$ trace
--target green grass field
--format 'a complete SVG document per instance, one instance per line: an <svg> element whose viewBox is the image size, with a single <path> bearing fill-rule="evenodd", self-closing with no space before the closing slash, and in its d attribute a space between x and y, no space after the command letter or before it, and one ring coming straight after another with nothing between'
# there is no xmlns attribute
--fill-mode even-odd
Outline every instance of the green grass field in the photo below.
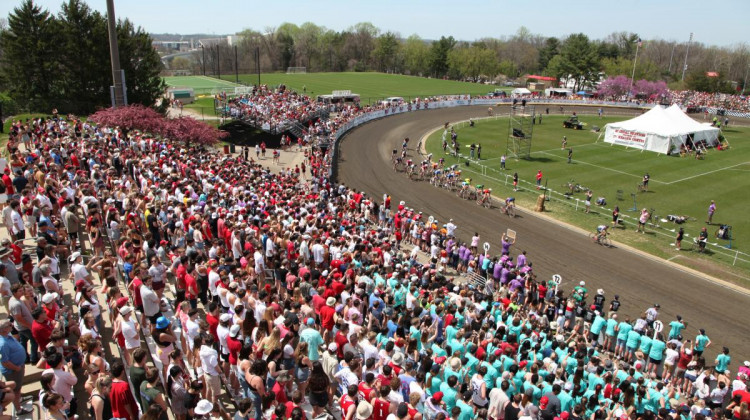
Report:
<svg viewBox="0 0 750 420"><path fill-rule="evenodd" d="M349 90L360 95L362 103L368 104L392 96L400 96L406 99L445 94L463 94L482 95L494 90L498 86L493 86L464 82L371 72L363 73L345 72L343 73L317 73L295 74L273 73L261 74L261 83L273 86L283 84L294 90L313 96L324 94L329 94L334 90ZM247 84L257 84L257 75L251 74L239 75L241 82ZM234 81L235 75L225 75L222 79Z"/></svg>
<svg viewBox="0 0 750 420"><path fill-rule="evenodd" d="M196 95L203 94L210 94L212 90L226 89L227 90L233 91L233 87L240 86L230 81L204 76L171 76L162 78L169 87L185 87L194 89Z"/></svg>
<svg viewBox="0 0 750 420"><path fill-rule="evenodd" d="M731 127L723 132L731 144L729 151L710 150L705 160L667 156L611 145L597 140L600 134L585 130L579 131L562 128L563 116L549 116L543 120L543 124L534 126L531 159L507 159L505 171L500 171L500 156L505 152L508 127L508 118L478 121L474 128L462 124L457 130L461 153L468 156L470 143L480 143L482 147L482 161L472 163L468 168L462 165L465 175L473 178L474 184L483 183L492 187L496 196L516 195L522 204L532 207L538 193L533 186L537 170L543 170L544 181L554 198L548 206L555 217L592 231L597 225L611 221L611 209L618 205L622 214L635 217L639 213L627 211L634 205L630 194L635 192L638 208L653 208L660 219L670 214L690 216L696 218L683 225L687 234L696 236L705 224L707 208L711 200L716 200L718 208L713 221L715 226L708 226L710 241L726 245L726 241L713 239L717 223L733 225L734 235L733 248L750 254L750 220L745 215L750 178L750 144L747 140L750 131L749 127ZM616 231L615 239L667 258L678 254L670 244L670 237L657 233L646 235L635 234L630 226L624 231ZM605 197L607 201L605 208L592 207L592 214L582 214L584 193L574 194L570 200L561 195L570 179L593 190L594 198ZM427 151L437 156L445 156L448 164L456 163L456 159L443 153L441 146L442 129L430 136L426 144ZM626 117L599 118L595 116L581 116L581 121L600 126ZM513 192L510 183L506 184L505 177L517 171L525 192ZM637 187L646 171L651 175L649 192L637 193ZM564 135L568 138L568 147L573 149L572 164L567 163L568 150L561 150L561 140ZM733 258L716 253L707 257L732 263ZM678 261L696 259L696 253L684 251ZM674 223L660 223L668 229L678 228ZM623 190L623 200L617 201L617 190ZM750 270L750 265L738 261L738 267L743 266ZM684 240L682 248L690 248L689 240ZM581 200L577 212L575 208L576 199ZM656 229L662 233L672 235L668 230ZM726 254L735 254L726 249ZM485 169L473 163L484 165Z"/></svg>

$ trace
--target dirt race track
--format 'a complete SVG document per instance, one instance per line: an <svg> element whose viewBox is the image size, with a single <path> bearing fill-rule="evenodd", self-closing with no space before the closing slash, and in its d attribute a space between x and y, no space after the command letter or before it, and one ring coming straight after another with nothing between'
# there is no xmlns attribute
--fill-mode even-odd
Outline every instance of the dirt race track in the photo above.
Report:
<svg viewBox="0 0 750 420"><path fill-rule="evenodd" d="M604 289L608 302L618 293L622 303L619 318L640 316L651 304L659 303L662 309L659 319L665 323L665 335L669 330L668 325L679 313L688 324L683 336L693 340L699 328L704 328L714 344L705 353L707 364L712 365L722 346L729 346L732 359L730 367L734 373L744 360L750 360L750 293L714 283L711 279L688 272L658 259L622 248L607 248L591 243L583 231L522 211L513 221L495 209L489 210L457 197L449 191L433 187L427 182L413 182L403 173L395 173L390 162L391 149L399 148L404 137L410 137L410 155L415 156L414 146L422 136L446 123L487 116L487 107L474 106L423 111L392 116L365 124L346 135L339 145L337 180L378 200L387 192L391 194L393 204L405 199L408 206L424 212L425 217L432 215L444 224L452 217L458 227L457 236L466 241L476 232L491 245L490 253L499 254L500 236L508 227L518 233L517 244L510 250L514 255L525 249L539 279L547 280L557 273L563 277L563 288L569 291L583 279L592 296L598 288ZM566 105L565 112L572 112L577 109Z"/></svg>

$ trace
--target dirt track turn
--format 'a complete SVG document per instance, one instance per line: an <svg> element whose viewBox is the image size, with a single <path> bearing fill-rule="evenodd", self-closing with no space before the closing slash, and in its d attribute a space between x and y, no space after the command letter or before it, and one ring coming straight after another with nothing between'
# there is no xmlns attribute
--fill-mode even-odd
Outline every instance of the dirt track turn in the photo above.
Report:
<svg viewBox="0 0 750 420"><path fill-rule="evenodd" d="M389 158L391 150L398 148L405 137L412 139L412 148L423 135L449 121L453 122L486 116L487 107L475 106L423 111L392 116L365 124L346 135L339 145L338 180L379 200L385 192L391 194L393 204L405 199L408 206L424 212L425 217L432 215L444 224L451 218L458 226L458 236L466 241L476 232L492 246L490 253L500 253L500 233L510 228L518 232L518 240L511 252L526 250L539 279L549 279L555 272L563 276L563 287L568 291L582 279L593 296L598 288L604 288L608 303L614 294L619 294L622 304L620 318L638 316L652 304L659 303L662 307L660 318L665 324L665 334L669 331L668 324L679 314L689 323L682 335L693 340L699 328L704 328L714 344L706 351L707 364L712 364L716 355L724 344L730 348L733 372L745 360L750 360L750 327L747 322L750 317L750 296L722 286L654 259L623 249L609 249L593 244L580 232L525 212L511 221L496 209L488 210L456 197L454 193L433 187L426 182L412 182L402 173L394 173ZM570 113L577 108L569 106L564 109Z"/></svg>

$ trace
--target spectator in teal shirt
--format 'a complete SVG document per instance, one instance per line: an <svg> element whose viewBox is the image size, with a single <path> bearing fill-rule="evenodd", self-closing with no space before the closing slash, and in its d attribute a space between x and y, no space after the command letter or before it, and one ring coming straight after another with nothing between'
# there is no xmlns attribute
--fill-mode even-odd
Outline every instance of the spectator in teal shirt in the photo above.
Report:
<svg viewBox="0 0 750 420"><path fill-rule="evenodd" d="M474 409L470 403L472 396L472 391L467 389L462 395L462 399L456 403L456 407L459 407L461 411L459 416L457 420L473 420L474 416Z"/></svg>
<svg viewBox="0 0 750 420"><path fill-rule="evenodd" d="M728 347L723 347L722 353L717 357L715 362L716 364L716 373L724 373L727 369L731 362L731 358L729 355L729 351Z"/></svg>
<svg viewBox="0 0 750 420"><path fill-rule="evenodd" d="M618 324L617 344L615 352L619 357L624 357L626 353L626 341L629 333L632 329L629 318L626 318L626 320Z"/></svg>
<svg viewBox="0 0 750 420"><path fill-rule="evenodd" d="M671 327L668 338L671 340L671 339L676 338L681 335L681 331L685 328L685 324L682 323L682 317L679 315L677 315L676 320L671 322L669 325Z"/></svg>
<svg viewBox="0 0 750 420"><path fill-rule="evenodd" d="M453 410L451 409L456 406L457 389L458 379L456 376L451 376L447 378L447 381L442 383L440 387L440 391L443 392L443 401L445 402L447 411Z"/></svg>
<svg viewBox="0 0 750 420"><path fill-rule="evenodd" d="M702 355L702 353L711 345L711 340L707 336L704 329L699 329L699 335L695 339L695 346L694 350L697 357Z"/></svg>
<svg viewBox="0 0 750 420"><path fill-rule="evenodd" d="M631 330L627 336L626 344L627 352L627 356L626 360L631 360L640 342L641 334L634 330Z"/></svg>
<svg viewBox="0 0 750 420"><path fill-rule="evenodd" d="M659 334L656 339L653 340L649 354L649 362L647 368L647 370L655 373L661 362L663 358L663 354L667 344L663 341L663 337Z"/></svg>
<svg viewBox="0 0 750 420"><path fill-rule="evenodd" d="M604 346L605 351L612 351L612 347L613 347L615 343L616 329L618 323L617 320L617 314L612 314L610 319L607 320L605 333Z"/></svg>

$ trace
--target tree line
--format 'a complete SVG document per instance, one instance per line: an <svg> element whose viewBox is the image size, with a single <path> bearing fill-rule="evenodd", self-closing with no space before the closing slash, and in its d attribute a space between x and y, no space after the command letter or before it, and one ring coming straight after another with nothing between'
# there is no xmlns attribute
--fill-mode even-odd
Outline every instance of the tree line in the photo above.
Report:
<svg viewBox="0 0 750 420"><path fill-rule="evenodd" d="M11 12L0 29L0 94L6 115L20 111L50 112L55 107L62 113L87 114L99 108L111 105L109 86L113 84L110 63L110 53L108 39L108 25L106 15L93 10L82 0L68 0L62 3L59 13L55 14L37 5L31 0L26 0ZM152 46L152 40L148 33L127 19L121 19L117 23L121 68L125 71L128 103L152 106L163 92L165 87L159 75L162 69L160 58Z"/></svg>
<svg viewBox="0 0 750 420"><path fill-rule="evenodd" d="M493 38L489 37L470 42L460 41L449 36L434 40L425 40L416 35L405 37L396 32L382 31L371 23L359 23L339 32L308 22L301 25L287 23L261 30L248 29L239 33L237 64L233 49L228 45L213 46L204 63L200 50L191 61L179 59L173 67L189 69L199 74L205 68L208 74L216 73L217 64L223 74L235 73L235 64L239 73L255 73L257 65L256 50L260 53L260 69L264 72L284 71L289 67L306 67L308 72L374 71L463 80L490 80L502 75L512 79L528 73L554 77L572 77L578 87L589 85L603 73L608 76L625 75L631 78L636 49L638 53L635 79L664 80L676 88L691 88L680 83L688 43L656 39L646 41L638 48L639 34L617 31L602 39L592 39L582 33L572 34L563 38L549 37L532 33L523 26L512 36ZM729 47L709 46L694 41L690 46L687 64L687 75L697 75L710 71L718 72L722 80L742 83L750 62L750 51L745 43Z"/></svg>

